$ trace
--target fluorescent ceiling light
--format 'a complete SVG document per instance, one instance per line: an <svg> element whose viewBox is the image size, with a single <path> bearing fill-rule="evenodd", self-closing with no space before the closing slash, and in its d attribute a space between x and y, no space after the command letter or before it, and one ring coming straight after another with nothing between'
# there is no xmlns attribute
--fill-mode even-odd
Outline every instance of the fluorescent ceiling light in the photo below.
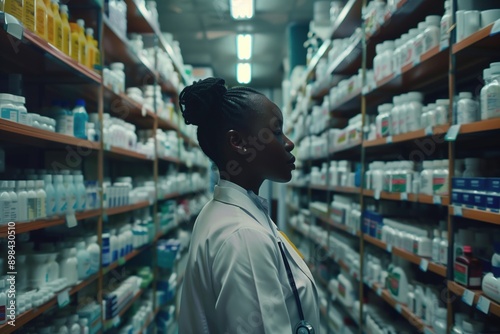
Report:
<svg viewBox="0 0 500 334"><path fill-rule="evenodd" d="M240 34L238 35L237 36L237 53L238 59L243 60L247 60L251 58L252 50L252 35L247 34L245 35Z"/></svg>
<svg viewBox="0 0 500 334"><path fill-rule="evenodd" d="M253 17L254 13L254 0L230 0L230 13L233 18L237 20L245 19L249 19Z"/></svg>
<svg viewBox="0 0 500 334"><path fill-rule="evenodd" d="M246 84L250 82L251 80L251 64L249 63L238 63L237 66L237 81L242 84Z"/></svg>

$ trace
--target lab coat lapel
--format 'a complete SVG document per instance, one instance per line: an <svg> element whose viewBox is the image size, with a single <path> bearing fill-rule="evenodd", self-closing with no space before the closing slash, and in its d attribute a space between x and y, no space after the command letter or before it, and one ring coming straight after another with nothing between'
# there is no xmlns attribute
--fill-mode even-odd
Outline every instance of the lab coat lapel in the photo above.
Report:
<svg viewBox="0 0 500 334"><path fill-rule="evenodd" d="M218 186L216 185L214 189L214 200L239 207L243 210L258 223L264 227L268 230L269 229L266 216L264 214L255 204L248 196L237 190L232 188Z"/></svg>
<svg viewBox="0 0 500 334"><path fill-rule="evenodd" d="M214 193L214 200L239 207L245 211L250 216L256 221L267 229L268 231L270 227L268 225L267 218L264 214L249 197L237 190L232 188L217 186L215 186ZM286 246L286 250L289 255L287 258L291 257L293 261L308 278L314 283L314 280L310 271L305 262L287 241L282 236L280 238Z"/></svg>

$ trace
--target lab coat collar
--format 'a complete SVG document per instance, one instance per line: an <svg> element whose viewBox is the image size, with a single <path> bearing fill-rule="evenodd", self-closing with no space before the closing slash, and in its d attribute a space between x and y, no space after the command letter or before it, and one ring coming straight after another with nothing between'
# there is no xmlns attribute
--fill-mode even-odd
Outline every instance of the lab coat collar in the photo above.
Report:
<svg viewBox="0 0 500 334"><path fill-rule="evenodd" d="M265 214L249 196L245 189L229 181L221 180L218 185L215 186L213 198L216 201L222 202L231 205L239 207L249 214L253 218L260 224L267 229L271 229L267 222L267 218Z"/></svg>

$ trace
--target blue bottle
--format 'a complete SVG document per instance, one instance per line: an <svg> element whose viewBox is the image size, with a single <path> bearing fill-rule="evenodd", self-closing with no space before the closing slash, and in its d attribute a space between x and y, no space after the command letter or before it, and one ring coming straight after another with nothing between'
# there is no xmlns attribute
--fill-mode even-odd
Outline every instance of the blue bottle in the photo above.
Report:
<svg viewBox="0 0 500 334"><path fill-rule="evenodd" d="M74 135L75 137L87 140L87 125L89 117L87 112L85 108L85 101L82 99L78 99L73 110L74 122Z"/></svg>

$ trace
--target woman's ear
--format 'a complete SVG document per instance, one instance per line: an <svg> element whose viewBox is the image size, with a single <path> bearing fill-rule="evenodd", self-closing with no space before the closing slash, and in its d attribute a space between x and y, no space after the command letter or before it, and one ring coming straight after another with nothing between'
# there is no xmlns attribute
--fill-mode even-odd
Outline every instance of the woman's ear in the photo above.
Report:
<svg viewBox="0 0 500 334"><path fill-rule="evenodd" d="M246 152L247 148L246 147L246 143L243 138L240 132L239 132L235 130L229 130L226 135L230 148L234 151L241 154L242 153Z"/></svg>

